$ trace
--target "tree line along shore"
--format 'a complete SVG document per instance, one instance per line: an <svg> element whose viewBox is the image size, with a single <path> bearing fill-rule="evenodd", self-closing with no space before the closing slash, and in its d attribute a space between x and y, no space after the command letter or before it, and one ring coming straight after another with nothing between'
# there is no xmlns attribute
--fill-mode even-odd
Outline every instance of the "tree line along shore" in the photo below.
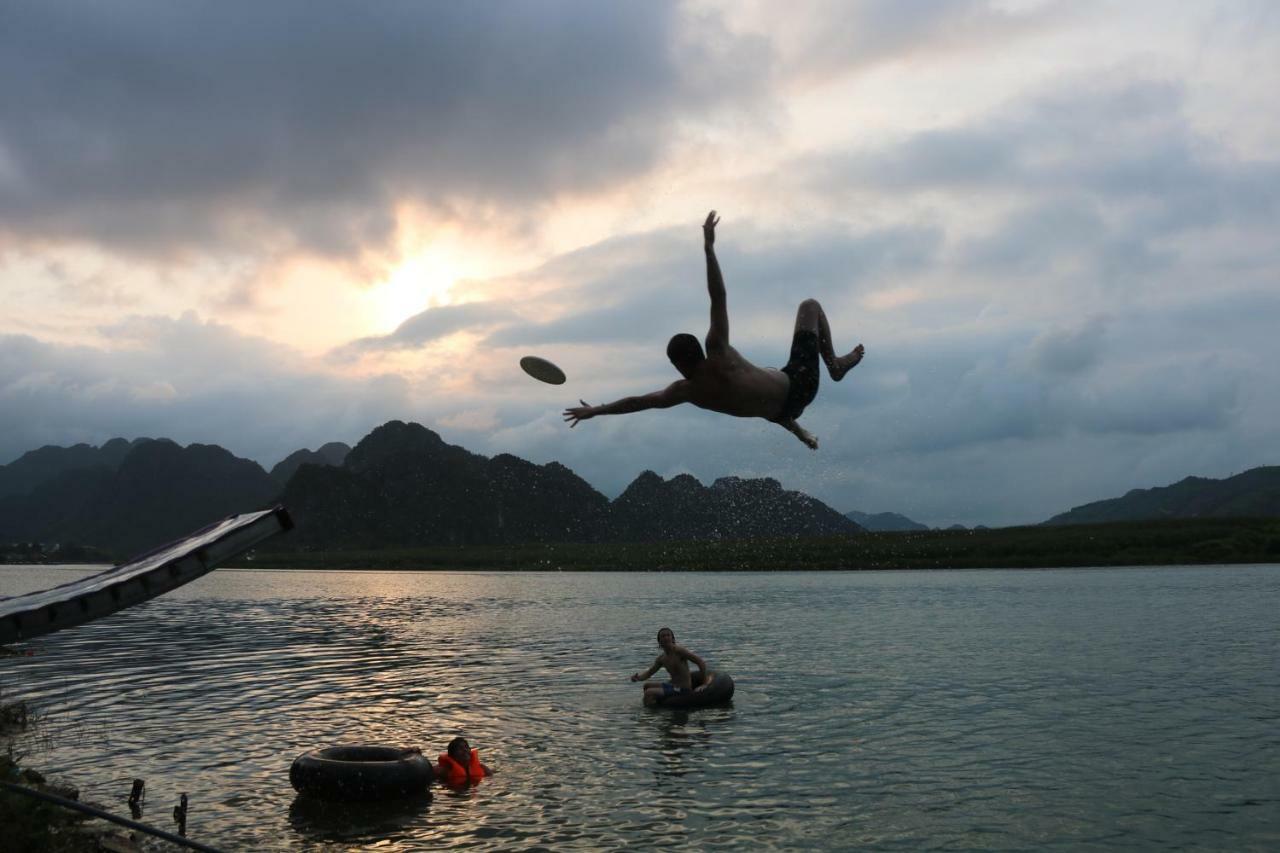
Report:
<svg viewBox="0 0 1280 853"><path fill-rule="evenodd" d="M1079 525L898 532L865 532L852 535L629 543L556 543L365 549L325 549L259 552L235 561L232 566L265 569L483 570L732 571L1023 568L1205 564L1280 563L1280 518L1256 519L1187 519Z"/></svg>

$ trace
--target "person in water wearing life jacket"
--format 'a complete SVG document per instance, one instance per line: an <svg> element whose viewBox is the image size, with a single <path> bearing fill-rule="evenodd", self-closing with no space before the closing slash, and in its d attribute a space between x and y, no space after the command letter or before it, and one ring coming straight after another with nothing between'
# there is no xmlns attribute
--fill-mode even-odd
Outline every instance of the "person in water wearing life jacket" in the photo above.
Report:
<svg viewBox="0 0 1280 853"><path fill-rule="evenodd" d="M806 299L798 306L788 363L780 369L762 368L745 359L729 342L729 327L725 286L714 250L715 228L720 220L712 210L703 225L710 308L710 326L705 338L705 350L696 336L682 332L670 338L666 355L683 378L656 392L623 398L597 407L580 400L581 406L565 409L563 415L570 427L597 416L623 414L690 403L701 408L738 417L760 417L783 427L814 451L819 440L796 422L819 391L820 358L832 380L838 382L865 357L862 343L844 355L836 356L827 317L821 305L815 299Z"/></svg>
<svg viewBox="0 0 1280 853"><path fill-rule="evenodd" d="M478 750L472 750L464 737L456 737L448 744L446 753L440 754L435 770L438 779L451 786L463 786L476 783L486 776L492 776L494 771L480 762Z"/></svg>
<svg viewBox="0 0 1280 853"><path fill-rule="evenodd" d="M644 704L653 706L670 697L705 690L715 676L708 671L705 661L700 656L684 647L676 644L673 631L665 626L657 633L657 641L662 651L649 669L642 673L636 673L631 676L631 682L644 681ZM692 660L698 667L703 677L702 683L695 689L687 662ZM649 682L645 680L665 667L671 679L665 682Z"/></svg>

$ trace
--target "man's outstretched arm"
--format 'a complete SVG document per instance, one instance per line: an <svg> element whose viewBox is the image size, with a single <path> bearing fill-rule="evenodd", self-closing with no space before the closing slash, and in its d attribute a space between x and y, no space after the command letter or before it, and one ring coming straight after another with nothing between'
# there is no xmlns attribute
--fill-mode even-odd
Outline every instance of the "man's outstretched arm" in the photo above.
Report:
<svg viewBox="0 0 1280 853"><path fill-rule="evenodd" d="M720 268L714 250L715 228L720 219L714 210L709 213L703 225L704 235L704 248L707 266L707 283L711 303L710 320L710 327L706 340L707 350L719 349L729 345L729 331L726 290Z"/></svg>
<svg viewBox="0 0 1280 853"><path fill-rule="evenodd" d="M642 673L635 673L630 678L631 682L643 681L654 675L662 665L660 660L658 660L648 669Z"/></svg>
<svg viewBox="0 0 1280 853"><path fill-rule="evenodd" d="M812 450L818 450L818 441L817 437L810 433L799 425L793 418L782 418L774 422L785 428Z"/></svg>
<svg viewBox="0 0 1280 853"><path fill-rule="evenodd" d="M582 405L564 410L564 419L572 428L579 422L600 415L626 414L656 408L668 408L689 401L690 383L686 380L678 380L662 390L639 396L626 397L603 406L592 406L581 400Z"/></svg>

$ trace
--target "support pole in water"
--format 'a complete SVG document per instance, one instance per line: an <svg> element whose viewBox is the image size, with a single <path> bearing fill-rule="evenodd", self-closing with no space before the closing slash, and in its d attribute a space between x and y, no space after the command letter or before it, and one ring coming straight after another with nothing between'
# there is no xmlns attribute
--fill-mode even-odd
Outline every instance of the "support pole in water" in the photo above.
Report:
<svg viewBox="0 0 1280 853"><path fill-rule="evenodd" d="M178 834L185 837L186 831L186 822L188 806L188 796L186 792L180 794L180 800L178 805L174 807L173 814L174 819L178 826Z"/></svg>
<svg viewBox="0 0 1280 853"><path fill-rule="evenodd" d="M0 780L0 788L39 799L133 829L171 842L185 848L210 853L222 853L218 849L102 810L91 806L21 785Z"/></svg>
<svg viewBox="0 0 1280 853"><path fill-rule="evenodd" d="M128 799L132 818L137 819L141 816L141 809L140 802L145 801L145 781L139 777L133 780L131 792Z"/></svg>

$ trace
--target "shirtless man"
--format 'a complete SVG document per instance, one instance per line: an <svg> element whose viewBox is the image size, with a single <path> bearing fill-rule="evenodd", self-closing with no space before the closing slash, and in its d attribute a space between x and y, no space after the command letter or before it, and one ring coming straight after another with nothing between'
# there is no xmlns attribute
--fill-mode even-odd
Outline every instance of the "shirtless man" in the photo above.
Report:
<svg viewBox="0 0 1280 853"><path fill-rule="evenodd" d="M738 417L760 417L784 427L814 451L819 440L795 421L817 395L819 384L819 355L833 380L838 381L864 357L864 347L860 344L845 356L835 356L828 322L820 303L808 298L798 308L789 361L782 369L756 367L730 345L725 286L714 250L715 228L720 220L712 210L703 225L711 319L704 350L694 335L683 333L673 336L667 346L667 356L684 378L657 392L625 398L600 406L583 405L564 410L564 419L572 427L597 415L624 414L655 408L668 408L688 401L698 407Z"/></svg>
<svg viewBox="0 0 1280 853"><path fill-rule="evenodd" d="M636 673L631 676L631 682L642 681L654 675L660 668L666 668L671 680L666 682L645 682L643 700L646 705L655 705L669 697L694 691L688 661L693 661L704 675L703 682L696 690L704 690L712 681L703 658L676 643L671 629L664 627L657 633L657 641L662 650L651 667L643 673Z"/></svg>

